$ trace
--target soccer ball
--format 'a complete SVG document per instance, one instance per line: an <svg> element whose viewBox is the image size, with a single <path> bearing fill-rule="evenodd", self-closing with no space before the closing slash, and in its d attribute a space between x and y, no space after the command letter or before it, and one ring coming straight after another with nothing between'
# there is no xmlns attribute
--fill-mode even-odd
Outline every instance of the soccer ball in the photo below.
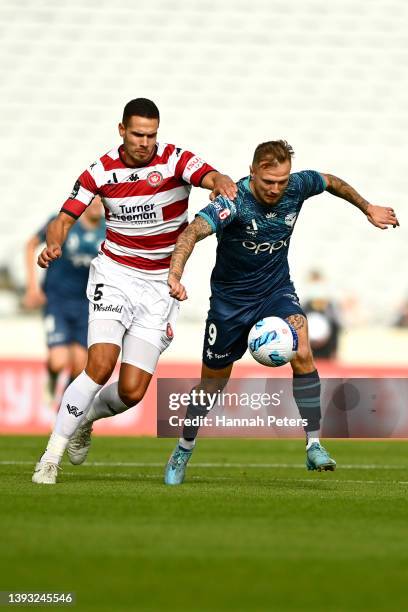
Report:
<svg viewBox="0 0 408 612"><path fill-rule="evenodd" d="M278 317L267 317L255 323L250 332L248 338L248 347L251 354L257 362L270 367L277 367L286 364L294 358L298 347L298 337L294 328L284 320Z"/></svg>

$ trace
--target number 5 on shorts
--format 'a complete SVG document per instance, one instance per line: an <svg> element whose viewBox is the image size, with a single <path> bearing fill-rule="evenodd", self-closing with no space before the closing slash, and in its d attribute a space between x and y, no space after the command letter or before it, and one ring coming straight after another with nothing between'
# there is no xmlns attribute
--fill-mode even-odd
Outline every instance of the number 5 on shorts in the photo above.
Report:
<svg viewBox="0 0 408 612"><path fill-rule="evenodd" d="M95 285L95 290L93 298L94 296L94 301L98 301L102 299L103 294L102 289L104 286L103 282Z"/></svg>
<svg viewBox="0 0 408 612"><path fill-rule="evenodd" d="M208 331L208 344L212 347L215 343L217 336L217 329L215 324L213 323L212 322L209 326Z"/></svg>

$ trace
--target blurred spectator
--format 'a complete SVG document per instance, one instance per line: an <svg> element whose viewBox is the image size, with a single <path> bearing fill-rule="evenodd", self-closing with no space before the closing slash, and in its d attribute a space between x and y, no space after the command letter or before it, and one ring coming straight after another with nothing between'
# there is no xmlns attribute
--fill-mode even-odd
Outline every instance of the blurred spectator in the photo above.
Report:
<svg viewBox="0 0 408 612"><path fill-rule="evenodd" d="M393 325L396 327L404 328L408 328L408 299L406 299L401 306L398 313L394 323Z"/></svg>
<svg viewBox="0 0 408 612"><path fill-rule="evenodd" d="M309 275L308 283L305 289L305 300L302 305L308 319L309 334L310 342L314 356L318 358L335 359L337 355L338 343L339 334L341 330L340 318L338 309L326 279L319 270L312 270Z"/></svg>

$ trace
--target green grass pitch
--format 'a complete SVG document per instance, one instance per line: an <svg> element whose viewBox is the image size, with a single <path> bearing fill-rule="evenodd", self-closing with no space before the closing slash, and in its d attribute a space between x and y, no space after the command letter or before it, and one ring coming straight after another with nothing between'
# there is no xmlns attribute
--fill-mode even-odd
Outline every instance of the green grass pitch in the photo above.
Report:
<svg viewBox="0 0 408 612"><path fill-rule="evenodd" d="M315 611L334 612L407 610L408 558L408 444L403 441L328 441L326 445L340 466L334 473L309 473L304 467L304 441L228 440L200 440L182 487L166 487L163 483L163 466L175 441L144 438L95 438L87 465L75 467L65 461L58 486L34 486L30 480L34 463L46 440L33 437L2 437L0 447L1 591L76 591L77 603L70 609L83 612L160 611Z"/></svg>

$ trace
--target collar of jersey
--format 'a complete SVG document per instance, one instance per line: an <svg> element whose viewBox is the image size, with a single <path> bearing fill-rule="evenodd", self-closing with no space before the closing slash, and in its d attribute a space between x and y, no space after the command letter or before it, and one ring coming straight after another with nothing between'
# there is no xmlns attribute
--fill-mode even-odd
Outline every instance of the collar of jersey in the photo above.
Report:
<svg viewBox="0 0 408 612"><path fill-rule="evenodd" d="M244 188L248 193L255 204L262 207L265 206L257 200L252 191L250 187L250 176L248 176L243 179L243 184Z"/></svg>
<svg viewBox="0 0 408 612"><path fill-rule="evenodd" d="M248 176L244 178L243 181L244 188L253 196L252 192L250 188L250 176Z"/></svg>

